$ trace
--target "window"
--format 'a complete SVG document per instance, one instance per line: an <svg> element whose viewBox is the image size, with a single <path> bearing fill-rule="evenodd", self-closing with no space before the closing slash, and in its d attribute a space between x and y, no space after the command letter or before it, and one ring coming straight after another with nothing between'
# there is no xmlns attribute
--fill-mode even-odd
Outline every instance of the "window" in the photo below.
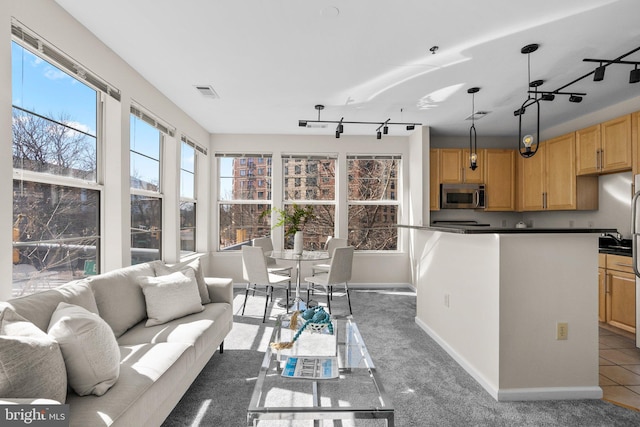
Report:
<svg viewBox="0 0 640 427"><path fill-rule="evenodd" d="M131 263L136 264L153 260L162 259L161 245L162 237L162 220L161 157L164 137L167 133L172 136L174 132L147 113L142 111L137 106L131 106L130 125L130 176L131 198Z"/></svg>
<svg viewBox="0 0 640 427"><path fill-rule="evenodd" d="M351 179L348 185L348 216L349 244L354 246L358 250L398 250L398 234L395 226L400 205L393 188L397 188L398 182L398 172L401 160L401 156L347 156L348 164L348 174ZM382 214L389 211L389 215Z"/></svg>
<svg viewBox="0 0 640 427"><path fill-rule="evenodd" d="M39 292L65 283L71 280L99 272L100 224L99 200L102 187L98 184L99 110L101 91L74 77L75 71L50 60L55 51L61 61L72 62L32 34L28 42L11 41L12 90L12 137L14 178L13 183L13 293L13 297ZM18 39L25 39L24 30L12 25L12 32ZM37 55L28 49L34 44L42 49Z"/></svg>
<svg viewBox="0 0 640 427"><path fill-rule="evenodd" d="M190 141L184 135L181 140L180 175L180 246L181 254L186 254L196 252L196 187L195 183L196 175L196 163L197 155L196 144Z"/></svg>
<svg viewBox="0 0 640 427"><path fill-rule="evenodd" d="M261 213L271 208L270 192L258 191L259 183L264 183L269 189L271 185L271 167L264 175L264 168L257 169L255 165L263 162L265 157L270 164L271 156L254 154L240 155L228 155L216 153L218 164L218 200L219 222L219 250L239 250L241 246L254 238L269 235L271 230L269 216L261 217Z"/></svg>
<svg viewBox="0 0 640 427"><path fill-rule="evenodd" d="M310 204L314 206L315 219L306 224L304 230L304 249L322 249L328 235L334 236L335 230L335 167L336 161L335 157L330 157L287 155L283 155L284 191L283 201L286 209L295 203L304 206ZM293 241L291 237L285 244L285 248L293 248Z"/></svg>

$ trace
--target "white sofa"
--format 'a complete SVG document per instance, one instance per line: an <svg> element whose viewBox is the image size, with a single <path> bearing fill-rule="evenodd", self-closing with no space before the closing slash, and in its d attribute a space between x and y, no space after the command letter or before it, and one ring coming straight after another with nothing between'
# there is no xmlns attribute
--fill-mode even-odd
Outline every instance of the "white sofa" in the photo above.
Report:
<svg viewBox="0 0 640 427"><path fill-rule="evenodd" d="M166 275L166 266L157 261L124 268L78 281L71 282L55 289L11 300L4 304L46 333L53 313L60 302L76 305L100 316L113 330L120 352L120 372L116 382L105 394L80 396L68 389L65 403L69 404L71 426L157 426L162 423L218 348L223 352L223 340L233 326L232 304L233 292L231 279L204 278L210 302L200 311L159 325L146 327L147 309L139 278L143 276L154 277L163 268ZM0 404L31 402L43 396L12 396L8 398L0 395Z"/></svg>

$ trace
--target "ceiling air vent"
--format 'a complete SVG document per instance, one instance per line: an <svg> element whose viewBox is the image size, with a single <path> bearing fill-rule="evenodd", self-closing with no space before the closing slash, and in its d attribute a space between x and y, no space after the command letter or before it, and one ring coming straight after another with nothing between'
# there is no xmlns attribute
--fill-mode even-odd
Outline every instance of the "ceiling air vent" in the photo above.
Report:
<svg viewBox="0 0 640 427"><path fill-rule="evenodd" d="M211 86L207 85L196 85L195 87L202 95L206 97L215 99L219 99L219 96Z"/></svg>
<svg viewBox="0 0 640 427"><path fill-rule="evenodd" d="M464 119L467 120L478 120L484 117L491 112L489 111L476 111L476 112L469 116Z"/></svg>

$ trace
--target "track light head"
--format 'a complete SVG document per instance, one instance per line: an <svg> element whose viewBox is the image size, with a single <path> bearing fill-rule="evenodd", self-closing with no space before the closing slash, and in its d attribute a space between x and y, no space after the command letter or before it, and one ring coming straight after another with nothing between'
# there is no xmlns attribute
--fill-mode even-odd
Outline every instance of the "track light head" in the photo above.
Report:
<svg viewBox="0 0 640 427"><path fill-rule="evenodd" d="M299 120L298 123L299 127L306 127L307 125L307 121L305 120Z"/></svg>
<svg viewBox="0 0 640 427"><path fill-rule="evenodd" d="M416 129L415 128L415 125L407 125L406 128L407 131L412 130Z"/></svg>
<svg viewBox="0 0 640 427"><path fill-rule="evenodd" d="M630 72L629 84L630 83L636 83L640 82L640 71L637 67L637 64L635 68L635 69Z"/></svg>
<svg viewBox="0 0 640 427"><path fill-rule="evenodd" d="M595 69L593 81L602 81L604 78L606 67L601 64L600 66Z"/></svg>
<svg viewBox="0 0 640 427"><path fill-rule="evenodd" d="M376 138L376 139L380 140L382 138L382 134L381 131L377 131Z"/></svg>
<svg viewBox="0 0 640 427"><path fill-rule="evenodd" d="M584 97L576 95L572 95L569 97L569 101L575 103L580 103Z"/></svg>
<svg viewBox="0 0 640 427"><path fill-rule="evenodd" d="M338 139L340 138L340 134L339 130L336 130L335 133L335 138Z"/></svg>
<svg viewBox="0 0 640 427"><path fill-rule="evenodd" d="M387 135L389 130L388 126L384 126L383 129L383 134L386 135Z"/></svg>
<svg viewBox="0 0 640 427"><path fill-rule="evenodd" d="M548 101L552 101L555 99L555 95L551 93L545 93L541 95L541 100Z"/></svg>
<svg viewBox="0 0 640 427"><path fill-rule="evenodd" d="M344 126L341 124L339 124L336 131L340 133L340 134L344 133Z"/></svg>

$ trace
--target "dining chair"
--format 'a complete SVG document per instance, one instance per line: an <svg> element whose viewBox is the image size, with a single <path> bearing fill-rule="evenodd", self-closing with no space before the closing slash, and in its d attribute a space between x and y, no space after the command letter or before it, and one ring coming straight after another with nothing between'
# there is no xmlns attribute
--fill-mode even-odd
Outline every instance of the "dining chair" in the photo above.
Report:
<svg viewBox="0 0 640 427"><path fill-rule="evenodd" d="M310 298L310 292L313 291L315 286L319 286L323 287L327 295L327 307L330 314L331 312L331 302L334 286L344 284L349 307L349 313L352 314L348 281L352 280L351 279L354 249L354 246L335 247L328 272L324 272L304 279L308 283L307 292L307 306Z"/></svg>
<svg viewBox="0 0 640 427"><path fill-rule="evenodd" d="M273 246L271 238L267 236L267 237L254 238L252 241L252 246L257 247L262 247L265 258L267 267L269 273L291 275L292 266L279 266L274 258L272 258L269 256L273 250Z"/></svg>
<svg viewBox="0 0 640 427"><path fill-rule="evenodd" d="M329 238L325 245L325 249L329 254L330 257L333 257L334 250L339 247L345 247L349 245L347 239L339 238ZM318 264L315 264L311 266L313 276L319 273L328 272L330 267L330 263L322 263Z"/></svg>
<svg viewBox="0 0 640 427"><path fill-rule="evenodd" d="M286 275L269 273L266 262L263 249L260 247L246 246L242 246L243 279L247 282L245 294L245 298L242 309L242 315L244 315L246 304L251 286L255 285L253 289L255 295L256 290L255 286L262 285L266 287L264 292L266 297L263 318L263 324L266 320L266 317L269 299L273 299L273 287L283 287L286 291L286 308L288 314L288 304L291 285L291 277Z"/></svg>

